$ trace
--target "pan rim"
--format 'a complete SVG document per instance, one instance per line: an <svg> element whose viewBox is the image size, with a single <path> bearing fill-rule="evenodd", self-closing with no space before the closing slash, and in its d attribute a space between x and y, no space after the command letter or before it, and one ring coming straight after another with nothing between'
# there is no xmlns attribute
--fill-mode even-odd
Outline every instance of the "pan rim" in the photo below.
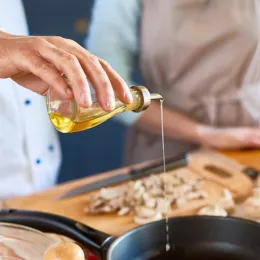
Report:
<svg viewBox="0 0 260 260"><path fill-rule="evenodd" d="M260 223L257 222L252 220L236 217L229 216L225 217L221 216L205 216L207 215L200 216L196 215L192 216L181 216L168 218L170 222L173 218L176 221L180 220L199 219L203 221L204 220L211 220L232 221L243 223L248 225L252 225L257 227L260 228ZM107 253L107 260L112 260L112 254L114 249L117 245L121 243L122 240L129 236L137 230L140 230L157 224L158 226L161 222L165 222L164 218L163 220L156 221L139 226L132 229L120 236L115 238L115 239L109 247Z"/></svg>

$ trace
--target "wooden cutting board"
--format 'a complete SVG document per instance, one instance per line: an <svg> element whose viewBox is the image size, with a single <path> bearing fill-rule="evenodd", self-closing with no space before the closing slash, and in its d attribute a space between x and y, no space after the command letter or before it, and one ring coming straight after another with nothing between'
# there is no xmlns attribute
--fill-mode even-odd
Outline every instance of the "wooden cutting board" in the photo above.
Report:
<svg viewBox="0 0 260 260"><path fill-rule="evenodd" d="M186 207L179 209L172 209L169 216L177 216L194 214L199 208L209 203L216 201L220 196L224 187L232 188L232 192L236 199L244 198L249 194L250 194L253 187L253 182L242 173L243 166L236 163L229 159L220 159L221 155L209 152L199 151L199 152L188 155L188 166L177 170L187 172L192 176L198 176L203 175L206 179L204 186L205 191L208 192L209 196L206 200L194 201ZM120 217L115 214L111 214L89 215L84 213L84 209L87 205L87 196L92 194L86 194L68 199L62 200L55 200L56 196L68 189L60 187L59 192L53 190L48 193L48 191L41 194L38 194L21 199L11 200L7 203L7 207L11 207L41 211L62 215L76 220L86 224L104 232L115 235L119 235L136 226L131 216L126 216ZM227 166L230 177L223 180L223 176L214 174L205 167L205 161L207 165L213 165L222 169L226 169ZM96 181L98 177L90 177L89 179ZM76 184L72 186L75 188ZM105 175L102 176L104 179Z"/></svg>
<svg viewBox="0 0 260 260"><path fill-rule="evenodd" d="M96 192L85 194L85 195L63 200L57 201L39 201L39 203L36 202L33 206L33 210L42 211L61 215L66 216L79 221L95 228L101 230L110 234L117 235L124 233L132 228L137 227L133 221L133 217L128 215L120 217L115 214L99 214L91 215L84 213L84 209L87 205L87 198ZM194 214L200 208L207 204L215 201L222 195L223 187L213 182L206 180L202 188L204 190L208 193L208 198L201 200L196 200L192 202L187 206L181 209L173 208L169 214L169 216L177 216ZM191 177L199 177L199 174L191 171L187 167L176 170L176 171L186 173Z"/></svg>
<svg viewBox="0 0 260 260"><path fill-rule="evenodd" d="M188 166L191 170L196 172L211 181L217 183L222 186L229 189L232 193L234 197L237 201L241 201L245 199L250 196L254 185L253 181L245 174L245 167L237 162L216 152L208 150L199 150L188 155Z"/></svg>

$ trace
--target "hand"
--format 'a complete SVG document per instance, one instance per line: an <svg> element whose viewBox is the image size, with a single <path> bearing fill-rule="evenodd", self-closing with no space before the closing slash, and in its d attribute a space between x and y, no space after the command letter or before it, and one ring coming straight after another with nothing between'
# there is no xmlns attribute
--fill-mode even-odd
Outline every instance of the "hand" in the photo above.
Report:
<svg viewBox="0 0 260 260"><path fill-rule="evenodd" d="M227 150L232 149L258 148L260 148L260 128L254 127L255 128L245 127L238 127L218 128L203 126L197 127L197 132L200 138L202 145L207 146L211 148Z"/></svg>
<svg viewBox="0 0 260 260"><path fill-rule="evenodd" d="M20 85L37 93L42 95L46 95L49 88L52 87L65 99L71 99L74 97L77 103L83 107L88 107L92 105L91 96L88 81L89 80L96 92L98 102L104 110L109 111L113 110L115 106L115 96L124 103L128 104L132 102L132 96L128 87L122 78L104 61L91 54L78 44L71 40L58 37L14 36L0 31L0 78L11 78ZM70 84L60 76L63 72L65 74Z"/></svg>

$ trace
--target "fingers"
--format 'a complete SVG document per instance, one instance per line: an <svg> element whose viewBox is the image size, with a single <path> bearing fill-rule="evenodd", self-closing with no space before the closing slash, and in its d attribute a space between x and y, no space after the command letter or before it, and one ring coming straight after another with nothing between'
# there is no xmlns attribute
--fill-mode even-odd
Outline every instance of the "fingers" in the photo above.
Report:
<svg viewBox="0 0 260 260"><path fill-rule="evenodd" d="M259 148L260 146L260 130L256 128L252 128L249 132L248 130L249 134L248 132L248 138L253 147Z"/></svg>
<svg viewBox="0 0 260 260"><path fill-rule="evenodd" d="M260 131L258 128L252 127L242 127L238 128L228 129L230 133L230 135L234 137L237 141L239 143L240 143L241 148L256 148L260 147Z"/></svg>
<svg viewBox="0 0 260 260"><path fill-rule="evenodd" d="M79 105L83 107L87 107L92 106L91 93L88 80L91 82L96 92L97 99L103 110L110 111L115 108L115 96L124 103L132 103L132 98L131 93L123 79L106 63L90 53L74 41L61 38L62 37L13 37L3 40L2 44L10 54L8 60L9 60L7 72L3 73L2 77L13 77L22 72L31 73L43 80L41 88L36 91L41 94L46 94L46 86L53 87L64 98L70 98L74 97ZM68 79L68 83L60 76L64 72ZM35 89L28 81L25 86ZM22 83L25 77L18 79Z"/></svg>
<svg viewBox="0 0 260 260"><path fill-rule="evenodd" d="M68 99L66 98L71 98L72 94L73 94L68 85L61 77L59 71L44 59L38 56L33 56L29 58L27 62L28 70L41 79L42 79L42 81L55 88L63 98ZM38 89L37 92L42 95L46 95L46 93L47 89Z"/></svg>
<svg viewBox="0 0 260 260"><path fill-rule="evenodd" d="M101 107L106 111L110 111L114 110L115 106L115 95L110 81L106 73L103 69L99 61L96 57L91 55L92 56L88 56L83 60L85 61L81 61L81 64L84 70L96 93L97 99Z"/></svg>
<svg viewBox="0 0 260 260"><path fill-rule="evenodd" d="M124 103L129 104L133 102L133 98L130 90L128 86L123 79L119 76L115 70L113 70L111 66L103 60L99 59L100 64L107 74L109 78L117 97L120 101Z"/></svg>
<svg viewBox="0 0 260 260"><path fill-rule="evenodd" d="M24 42L22 45L24 54L28 53L30 55L23 55L27 63L27 68L34 74L43 80L47 84L52 87L65 98L70 98L74 95L76 102L82 107L87 107L92 106L91 93L88 80L91 82L96 93L97 99L101 107L106 111L112 111L115 107L115 96L124 103L132 103L132 96L128 87L122 78L105 62L99 59L87 51L74 41L65 39L58 37L30 37L30 39L19 39ZM62 72L66 75L67 81L61 77ZM70 91L72 87L73 93Z"/></svg>
<svg viewBox="0 0 260 260"><path fill-rule="evenodd" d="M235 149L256 148L260 148L260 131L258 128L242 127L226 127L220 128L216 127L200 126L196 130L201 140L202 144L219 149L228 149L226 150Z"/></svg>
<svg viewBox="0 0 260 260"><path fill-rule="evenodd" d="M96 92L98 100L101 106L104 110L109 111L113 110L115 105L115 94L123 103L132 103L132 98L131 94L126 84L120 76L108 65L105 62L101 61L96 57L87 51L74 41L70 40L63 39L58 37L51 37L47 40L56 46L63 49L76 56L80 63L87 77L91 83Z"/></svg>
<svg viewBox="0 0 260 260"><path fill-rule="evenodd" d="M91 95L89 85L84 72L77 58L73 55L61 49L57 48L53 45L47 42L45 44L41 45L38 50L40 55L49 62L53 64L58 70L64 72L73 91L74 97L76 101L80 106L84 107L88 107L92 105Z"/></svg>
<svg viewBox="0 0 260 260"><path fill-rule="evenodd" d="M23 86L28 89L41 95L47 95L49 88L50 90L50 85L37 76L31 73L19 73L12 77L12 78L17 84ZM60 93L58 93L59 97L60 99Z"/></svg>

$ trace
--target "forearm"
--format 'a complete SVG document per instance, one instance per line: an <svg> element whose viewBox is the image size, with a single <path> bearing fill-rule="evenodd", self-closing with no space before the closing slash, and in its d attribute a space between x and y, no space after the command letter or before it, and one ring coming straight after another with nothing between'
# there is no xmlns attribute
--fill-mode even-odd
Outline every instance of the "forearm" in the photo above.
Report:
<svg viewBox="0 0 260 260"><path fill-rule="evenodd" d="M7 33L0 28L0 67L0 79L2 79L9 78L10 76L8 72L11 71L13 71L12 66L13 68L13 64L14 63L10 62L8 55L9 53L7 39L11 38L12 36L12 35Z"/></svg>
<svg viewBox="0 0 260 260"><path fill-rule="evenodd" d="M204 126L199 123L184 115L178 112L176 112L164 106L163 112L164 116L164 133L166 138L171 139L177 140L182 140L193 143L200 143L202 142L199 129ZM161 135L161 123L160 108L160 104L156 102L153 102L147 111L143 113L137 121L137 127L151 133Z"/></svg>

